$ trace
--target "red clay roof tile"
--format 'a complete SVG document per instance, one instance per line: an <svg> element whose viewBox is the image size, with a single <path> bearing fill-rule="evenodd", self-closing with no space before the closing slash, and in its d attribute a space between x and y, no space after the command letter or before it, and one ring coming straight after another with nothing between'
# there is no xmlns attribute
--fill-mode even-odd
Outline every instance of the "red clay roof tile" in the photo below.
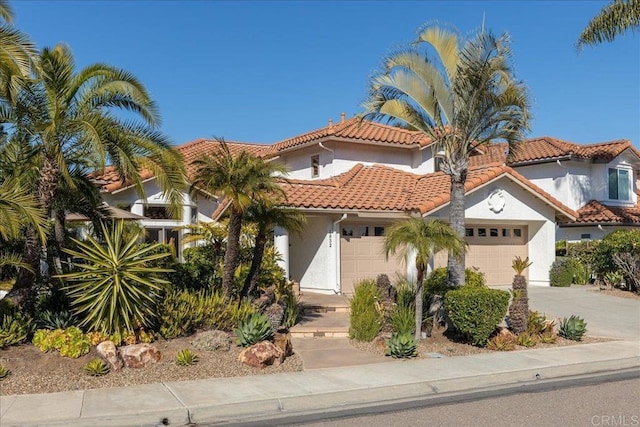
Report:
<svg viewBox="0 0 640 427"><path fill-rule="evenodd" d="M640 206L628 207L607 206L595 200L591 201L578 210L578 218L572 224L580 223L584 224L593 223L593 224L602 223L631 224L640 224Z"/></svg>

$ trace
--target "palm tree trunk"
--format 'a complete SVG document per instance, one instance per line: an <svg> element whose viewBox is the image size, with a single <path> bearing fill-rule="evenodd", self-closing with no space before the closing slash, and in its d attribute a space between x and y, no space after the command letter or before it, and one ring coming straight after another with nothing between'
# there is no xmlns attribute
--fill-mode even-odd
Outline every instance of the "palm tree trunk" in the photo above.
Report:
<svg viewBox="0 0 640 427"><path fill-rule="evenodd" d="M416 293L415 298L415 320L416 328L414 337L417 342L421 339L422 322L423 312L423 296L422 298L423 290L423 281L425 268L418 262L417 273Z"/></svg>
<svg viewBox="0 0 640 427"><path fill-rule="evenodd" d="M465 237L465 217L464 194L465 194L464 185L466 180L467 172L465 169L462 174L451 176L450 205L450 226L463 240ZM464 285L465 277L465 253L458 256L449 253L448 257L447 268L448 273L447 282L449 286L459 286Z"/></svg>
<svg viewBox="0 0 640 427"><path fill-rule="evenodd" d="M31 267L32 271L22 268L19 273L15 284L7 297L15 303L20 305L25 311L32 312L34 308L35 298L34 289L36 282L40 277L40 263L42 244L34 227L28 226L26 232L26 238L23 256L23 261ZM53 160L45 157L43 161L43 166L36 190L36 197L40 205L47 214L51 211L51 207L54 195L58 185L58 180L60 173L59 165Z"/></svg>
<svg viewBox="0 0 640 427"><path fill-rule="evenodd" d="M241 295L243 297L248 297L254 289L258 280L260 268L262 262L267 239L266 227L260 224L255 240L255 245L254 247L252 261L249 272L244 284Z"/></svg>
<svg viewBox="0 0 640 427"><path fill-rule="evenodd" d="M225 296L231 297L234 280L235 271L238 265L239 261L241 225L242 225L242 214L237 212L232 211L230 217L228 234L227 239L227 245L225 253L223 273L222 284L222 290Z"/></svg>

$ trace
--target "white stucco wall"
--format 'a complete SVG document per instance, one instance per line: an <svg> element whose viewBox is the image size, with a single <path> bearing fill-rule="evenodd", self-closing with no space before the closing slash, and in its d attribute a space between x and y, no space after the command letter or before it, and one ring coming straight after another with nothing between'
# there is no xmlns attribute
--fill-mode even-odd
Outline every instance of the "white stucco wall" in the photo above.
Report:
<svg viewBox="0 0 640 427"><path fill-rule="evenodd" d="M289 266L291 279L299 282L301 289L332 293L336 290L337 266L335 256L339 242L332 230L333 223L338 217L332 219L328 217L315 216L309 216L304 232L300 235L293 233L289 236L290 247L289 252L290 259Z"/></svg>
<svg viewBox="0 0 640 427"><path fill-rule="evenodd" d="M530 261L534 263L529 268L529 284L549 286L549 270L555 258L555 209L548 205L508 178L504 177L467 195L466 194L465 214L466 222L475 224L518 225L527 225L529 237L528 250ZM496 213L489 209L488 200L490 194L497 189L503 190L504 207L501 211ZM449 215L448 206L432 215L447 220Z"/></svg>
<svg viewBox="0 0 640 427"><path fill-rule="evenodd" d="M573 210L577 210L589 201L593 199L597 199L598 190L594 187L592 164L583 162L569 161L562 161L559 166L558 162L516 167L518 172Z"/></svg>
<svg viewBox="0 0 640 427"><path fill-rule="evenodd" d="M328 150L315 145L284 153L275 161L285 166L289 171L288 177L294 179L312 179L311 168L311 156L319 155L320 171L319 179L328 178L348 171L359 163L366 165L378 164L396 168L404 171L423 174L433 171L433 161L430 149L420 150L416 148L411 149L388 146L381 146L366 144L351 143L342 141L328 141L323 144Z"/></svg>
<svg viewBox="0 0 640 427"><path fill-rule="evenodd" d="M624 229L633 229L638 227L601 225L603 226L599 229L597 225L589 225L591 226L569 227L561 227L557 228L556 235L557 240L566 240L570 242L575 242L585 240L598 240L617 230ZM590 237L586 237L586 235L590 235Z"/></svg>

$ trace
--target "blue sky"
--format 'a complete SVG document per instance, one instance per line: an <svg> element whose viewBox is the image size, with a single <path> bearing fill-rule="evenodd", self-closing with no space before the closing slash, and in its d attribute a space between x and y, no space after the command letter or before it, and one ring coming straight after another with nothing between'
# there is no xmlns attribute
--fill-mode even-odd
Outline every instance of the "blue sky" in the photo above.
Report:
<svg viewBox="0 0 640 427"><path fill-rule="evenodd" d="M361 111L360 104L365 98L368 78L388 52L413 40L420 25L436 21L454 25L464 34L480 27L484 12L486 27L497 33L510 32L516 73L529 86L532 95L534 119L530 136L549 135L575 142L588 143L627 138L640 148L640 33L629 32L612 43L586 48L578 55L574 44L585 24L608 2L600 1L510 1L420 1L287 2L125 1L12 1L17 25L41 47L63 42L72 47L78 67L102 61L131 71L143 81L158 104L163 118L162 129L177 145L200 137L218 136L230 140L270 143L327 125L328 119L338 120L343 110L349 116Z"/></svg>

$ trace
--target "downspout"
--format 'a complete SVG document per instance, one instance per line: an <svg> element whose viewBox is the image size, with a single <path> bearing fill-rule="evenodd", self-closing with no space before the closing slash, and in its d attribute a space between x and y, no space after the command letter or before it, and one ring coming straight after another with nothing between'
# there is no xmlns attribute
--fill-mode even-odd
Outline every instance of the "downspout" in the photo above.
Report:
<svg viewBox="0 0 640 427"><path fill-rule="evenodd" d="M325 146L324 146L322 142L320 142L318 143L319 147L332 153L332 158L331 163L332 171L330 177L332 177L334 172L334 168L335 152L334 150Z"/></svg>
<svg viewBox="0 0 640 427"><path fill-rule="evenodd" d="M340 260L340 233L337 233L337 237L335 243L334 255L336 260L335 264L336 268L335 275L335 284L334 293L339 294L341 289L340 276L340 267L341 269ZM341 218L333 222L332 232L336 232L336 226L341 222L347 218L347 214L345 212L341 217Z"/></svg>

